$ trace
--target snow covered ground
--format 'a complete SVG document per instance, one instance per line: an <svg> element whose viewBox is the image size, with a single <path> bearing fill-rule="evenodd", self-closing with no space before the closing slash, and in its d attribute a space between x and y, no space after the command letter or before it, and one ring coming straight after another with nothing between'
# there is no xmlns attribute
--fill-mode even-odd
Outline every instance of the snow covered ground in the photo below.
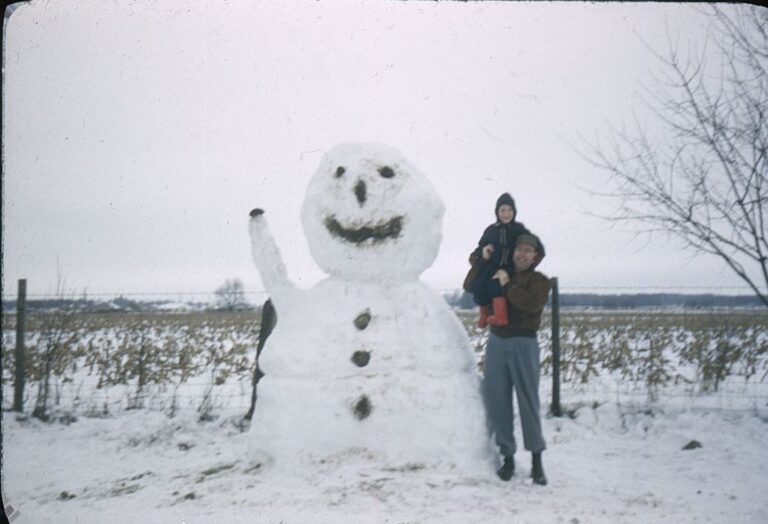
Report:
<svg viewBox="0 0 768 524"><path fill-rule="evenodd" d="M187 409L170 419L164 411L126 410L110 418L81 418L70 424L44 424L32 418L20 420L11 412L3 413L3 499L21 513L15 523L192 522L263 522L267 523L342 522L359 523L496 522L630 523L669 522L768 523L768 451L766 444L768 409L765 397L742 396L737 403L719 393L710 397L725 407L696 407L700 403L660 402L591 402L589 392L565 393L563 399L572 416L544 419L544 429L549 448L545 454L545 468L550 481L547 487L531 485L529 455L518 452L518 471L509 484L499 481L491 470L482 476L454 470L434 470L418 463L386 464L379 460L376 449L350 447L345 453L319 458L312 467L288 471L252 449L251 434L235 427L240 410L213 422L199 423L194 409ZM695 439L702 447L685 451L683 447ZM549 398L547 380L542 380L542 397Z"/></svg>

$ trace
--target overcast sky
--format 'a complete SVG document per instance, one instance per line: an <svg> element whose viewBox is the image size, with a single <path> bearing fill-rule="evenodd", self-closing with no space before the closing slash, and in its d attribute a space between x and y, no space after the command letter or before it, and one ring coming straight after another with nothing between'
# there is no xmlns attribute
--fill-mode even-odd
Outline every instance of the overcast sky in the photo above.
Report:
<svg viewBox="0 0 768 524"><path fill-rule="evenodd" d="M690 257L671 241L641 238L587 214L610 209L610 204L581 188L602 188L607 176L589 166L576 151L582 137L590 139L638 114L645 119L640 95L659 64L648 48L666 51L669 37L685 49L702 47L708 21L690 4L431 2L70 1L22 3L7 19L4 47L3 296L15 294L17 278L28 278L30 295L53 292L59 271L70 288L90 293L209 292L228 278L241 278L249 291L263 288L250 258L246 219L253 206L265 208L292 280L305 288L324 276L310 256L298 217L306 185L325 149L345 141L374 141L395 146L431 179L447 206L440 256L421 279L439 289L459 287L467 267L467 256L493 217L493 205L500 192L510 191L518 204L518 219L543 238L549 254L539 269L559 279L563 292L620 291L749 292L716 258Z"/></svg>

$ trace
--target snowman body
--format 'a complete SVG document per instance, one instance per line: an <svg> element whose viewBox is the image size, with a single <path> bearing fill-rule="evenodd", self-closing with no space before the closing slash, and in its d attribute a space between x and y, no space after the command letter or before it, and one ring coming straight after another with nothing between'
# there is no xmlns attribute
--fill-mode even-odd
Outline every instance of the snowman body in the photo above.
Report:
<svg viewBox="0 0 768 524"><path fill-rule="evenodd" d="M488 458L487 434L477 372L467 334L443 298L417 278L433 262L440 245L444 206L427 179L394 149L377 144L344 144L329 151L311 180L302 209L302 223L314 258L330 276L309 289L297 289L288 279L274 239L270 235L264 214L251 217L250 230L254 260L277 311L278 321L259 362L266 375L259 385L259 395L253 426L257 446L287 460L324 461L363 451L391 464L413 464L476 467Z"/></svg>

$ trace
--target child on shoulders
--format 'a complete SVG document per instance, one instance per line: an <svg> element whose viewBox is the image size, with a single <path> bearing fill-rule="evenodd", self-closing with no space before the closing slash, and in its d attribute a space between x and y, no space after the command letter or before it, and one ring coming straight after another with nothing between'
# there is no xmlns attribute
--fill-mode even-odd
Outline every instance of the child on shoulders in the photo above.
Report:
<svg viewBox="0 0 768 524"><path fill-rule="evenodd" d="M505 270L510 276L514 274L514 265L512 256L517 238L521 235L530 233L523 224L515 221L516 209L514 200L509 193L503 193L497 200L495 208L496 221L485 229L476 249L470 255L470 265L481 266L476 276L471 282L468 290L473 296L474 300L480 307L480 316L479 325L482 329L488 325L503 326L508 324L508 313L507 302L498 279L492 277L500 269Z"/></svg>

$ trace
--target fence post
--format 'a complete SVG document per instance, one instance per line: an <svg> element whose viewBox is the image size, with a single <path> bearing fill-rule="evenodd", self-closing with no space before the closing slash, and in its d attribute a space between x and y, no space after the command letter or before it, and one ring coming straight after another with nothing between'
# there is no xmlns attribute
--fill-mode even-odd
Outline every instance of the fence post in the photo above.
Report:
<svg viewBox="0 0 768 524"><path fill-rule="evenodd" d="M26 279L19 279L18 284L17 310L16 321L15 371L14 396L13 410L19 412L23 412L23 402L25 375L25 349L24 345L25 335L25 317L26 295Z"/></svg>
<svg viewBox="0 0 768 524"><path fill-rule="evenodd" d="M562 417L562 412L560 402L560 315L559 294L558 281L557 277L551 278L552 288L552 300L551 304L552 314L552 332L551 336L552 346L552 378L553 380L552 393L551 414L556 417Z"/></svg>

